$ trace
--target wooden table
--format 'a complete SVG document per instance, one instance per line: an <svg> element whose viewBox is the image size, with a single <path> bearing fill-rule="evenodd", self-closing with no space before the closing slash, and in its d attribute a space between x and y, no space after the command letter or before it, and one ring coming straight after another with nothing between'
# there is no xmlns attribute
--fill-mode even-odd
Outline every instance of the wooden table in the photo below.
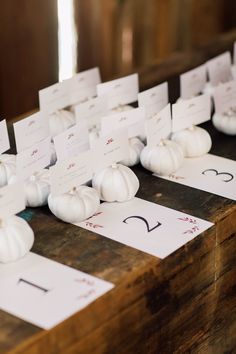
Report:
<svg viewBox="0 0 236 354"><path fill-rule="evenodd" d="M154 177L140 166L133 169L140 179L141 187L138 193L138 197L214 222L215 226L200 235L162 261L154 257L78 227L61 222L52 215L47 207L35 209L28 209L23 214L35 231L35 242L33 251L41 255L114 283L115 288L78 313L51 330L46 331L12 316L0 310L0 354L7 354L36 354L109 353L113 354L134 353L205 353L209 354L236 353L236 202L195 189ZM218 133L209 123L205 125L214 139L211 153L236 160L236 150L235 137L228 137ZM172 102L178 95L176 79L171 81L172 91ZM150 84L150 80L144 78L142 82Z"/></svg>
<svg viewBox="0 0 236 354"><path fill-rule="evenodd" d="M209 353L236 353L236 259L235 255L236 243L236 202L227 199L151 176L149 172L139 166L134 169L140 179L141 187L138 196L147 200L188 213L201 218L214 222L215 226L199 236L162 261L156 258L86 230L59 221L49 212L48 208L28 209L23 213L35 232L36 240L32 251L44 256L114 283L115 288L83 310L49 331L42 330L2 311L0 313L0 353L58 353L68 354L77 353ZM215 131L209 123L205 125L213 137L213 146L212 153L236 160L235 138L225 136Z"/></svg>

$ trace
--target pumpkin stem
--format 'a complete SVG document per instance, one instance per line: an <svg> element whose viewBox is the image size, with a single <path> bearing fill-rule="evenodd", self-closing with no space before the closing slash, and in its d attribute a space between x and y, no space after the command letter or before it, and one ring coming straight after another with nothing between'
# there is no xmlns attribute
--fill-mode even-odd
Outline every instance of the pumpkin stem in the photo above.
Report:
<svg viewBox="0 0 236 354"><path fill-rule="evenodd" d="M111 168L115 169L119 168L118 167L117 163L113 163L111 166Z"/></svg>

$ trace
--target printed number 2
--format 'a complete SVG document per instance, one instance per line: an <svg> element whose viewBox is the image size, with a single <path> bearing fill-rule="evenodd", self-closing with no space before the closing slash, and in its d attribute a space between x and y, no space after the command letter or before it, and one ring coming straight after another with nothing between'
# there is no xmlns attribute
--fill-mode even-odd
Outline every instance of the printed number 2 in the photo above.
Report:
<svg viewBox="0 0 236 354"><path fill-rule="evenodd" d="M148 221L143 217L139 216L130 216L123 220L124 221L122 222L127 224L127 220L132 219L139 219L143 221L145 223L147 230L148 233L151 232L162 225L159 221L154 227L150 228Z"/></svg>
<svg viewBox="0 0 236 354"><path fill-rule="evenodd" d="M213 172L215 173L215 177L216 176L222 175L229 176L229 178L221 180L224 182L228 182L232 181L234 177L231 173L223 172L219 172L215 169L208 169L206 170L205 170L201 173L204 175L206 175L207 172Z"/></svg>

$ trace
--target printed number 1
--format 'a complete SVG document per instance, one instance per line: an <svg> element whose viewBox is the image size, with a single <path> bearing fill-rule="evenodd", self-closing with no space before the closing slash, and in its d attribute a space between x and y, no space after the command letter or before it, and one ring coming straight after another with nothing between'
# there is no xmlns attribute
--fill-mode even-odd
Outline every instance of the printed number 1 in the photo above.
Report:
<svg viewBox="0 0 236 354"><path fill-rule="evenodd" d="M233 174L225 172L219 172L215 169L207 169L203 171L202 174L205 175L206 175L207 172L213 172L215 173L215 177L216 176L222 175L229 176L229 177L230 178L221 180L224 182L228 182L232 181L234 177Z"/></svg>
<svg viewBox="0 0 236 354"><path fill-rule="evenodd" d="M132 219L136 219L134 218L141 220L145 223L147 230L148 233L152 232L154 230L162 225L160 222L156 222L158 223L153 227L151 229L148 222L144 217L138 216L130 216L123 220L124 221L122 222L127 224L127 220Z"/></svg>
<svg viewBox="0 0 236 354"><path fill-rule="evenodd" d="M18 280L18 284L23 283L24 283L41 291L45 293L49 292L49 290L38 285L29 281L25 280L21 278Z"/></svg>

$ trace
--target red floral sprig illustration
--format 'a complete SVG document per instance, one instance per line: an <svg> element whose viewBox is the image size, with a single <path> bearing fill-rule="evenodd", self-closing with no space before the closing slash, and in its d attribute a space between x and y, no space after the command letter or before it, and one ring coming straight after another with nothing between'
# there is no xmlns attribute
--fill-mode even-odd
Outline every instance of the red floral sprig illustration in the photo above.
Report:
<svg viewBox="0 0 236 354"><path fill-rule="evenodd" d="M168 177L173 179L177 181L179 180L183 180L186 178L182 176L178 176L173 174L169 174Z"/></svg>
<svg viewBox="0 0 236 354"><path fill-rule="evenodd" d="M93 229L99 228L103 228L103 226L98 224L94 224L91 222L85 222L85 225L88 227L95 228Z"/></svg>
<svg viewBox="0 0 236 354"><path fill-rule="evenodd" d="M183 218L178 218L178 220L194 225L195 226L193 226L189 229L188 229L182 233L185 234L193 234L198 231L200 230L198 224L197 225L197 220L189 217L181 217Z"/></svg>

